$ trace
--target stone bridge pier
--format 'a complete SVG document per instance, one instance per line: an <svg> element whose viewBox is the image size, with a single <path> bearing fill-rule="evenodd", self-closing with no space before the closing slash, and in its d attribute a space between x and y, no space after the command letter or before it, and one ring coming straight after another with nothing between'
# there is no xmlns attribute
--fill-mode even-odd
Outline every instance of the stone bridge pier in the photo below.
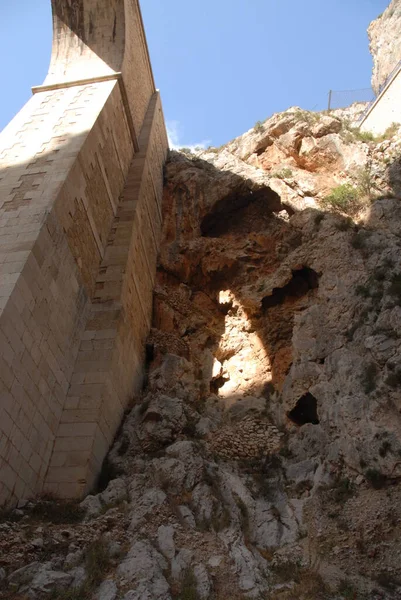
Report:
<svg viewBox="0 0 401 600"><path fill-rule="evenodd" d="M79 497L92 488L126 408L141 386L144 360L144 342L151 323L152 296L161 226L162 173L168 146L160 98L155 88L138 0L52 0L53 20L53 45L50 69L43 85L33 88L33 96L0 136L0 505L10 505L46 490L65 497Z"/></svg>

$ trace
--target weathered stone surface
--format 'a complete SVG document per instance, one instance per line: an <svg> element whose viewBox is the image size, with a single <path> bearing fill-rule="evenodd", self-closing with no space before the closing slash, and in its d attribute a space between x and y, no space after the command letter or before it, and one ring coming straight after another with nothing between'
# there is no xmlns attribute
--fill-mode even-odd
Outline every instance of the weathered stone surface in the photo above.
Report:
<svg viewBox="0 0 401 600"><path fill-rule="evenodd" d="M85 508L87 518L92 518L97 516L101 512L102 508L102 504L100 496L95 496L89 495L79 504L84 510Z"/></svg>
<svg viewBox="0 0 401 600"><path fill-rule="evenodd" d="M9 582L19 585L26 583L31 581L37 572L39 568L39 562L33 562L33 563L26 565L15 571L10 574L8 578Z"/></svg>
<svg viewBox="0 0 401 600"><path fill-rule="evenodd" d="M373 59L373 63L372 86L376 94L379 92L380 87L395 67L401 58L401 43L398 35L401 25L401 5L399 0L392 0L389 5L379 17L371 23L368 29L368 34L370 42L370 49Z"/></svg>
<svg viewBox="0 0 401 600"><path fill-rule="evenodd" d="M106 580L101 583L95 594L95 600L115 600L118 592L116 584L113 580Z"/></svg>
<svg viewBox="0 0 401 600"><path fill-rule="evenodd" d="M154 598L156 600L170 600L169 588L168 584L162 572L167 568L167 563L161 554L154 549L149 542L143 541L138 541L133 543L126 557L117 569L117 574L125 579L129 584L135 583L136 587L126 597L130 599Z"/></svg>
<svg viewBox="0 0 401 600"><path fill-rule="evenodd" d="M50 570L46 565L42 565L41 567L30 582L26 587L21 588L22 592L27 592L28 594L47 593L51 592L54 588L65 589L73 582L73 575L68 573L69 574L63 572Z"/></svg>
<svg viewBox="0 0 401 600"><path fill-rule="evenodd" d="M100 494L100 498L104 505L110 505L117 504L127 499L127 488L126 481L121 478L111 480L106 489Z"/></svg>
<svg viewBox="0 0 401 600"><path fill-rule="evenodd" d="M85 500L86 518L71 525L50 522L37 528L37 506L32 502L0 525L0 546L11 592L23 588L30 596L48 594L56 579L79 587L92 556L107 560L107 580L94 593L98 599L161 600L194 595L200 598L318 598L324 593L338 595L341 581L362 597L394 598L398 590L383 589L383 573L398 573L401 548L400 527L401 430L399 425L401 374L401 330L399 250L401 216L399 199L387 197L391 186L398 195L400 136L396 130L392 140L364 143L343 120L358 114L360 105L326 116L293 108L271 118L218 151L211 149L191 155L173 152L166 166L163 208L162 243L154 293L153 324L146 348L148 360L145 385L125 420L101 474L112 477L104 491ZM380 200L368 201L366 192L357 207L335 206L326 197L333 187L346 183L383 196ZM147 266L129 261L140 279ZM50 547L55 554L50 563L39 562ZM137 297L131 303L139 315ZM26 561L27 570L16 571ZM73 505L66 513L74 516Z"/></svg>
<svg viewBox="0 0 401 600"><path fill-rule="evenodd" d="M189 549L185 548L181 548L176 555L172 561L171 566L171 574L174 580L181 581L185 575L190 566L192 559L193 555L193 551Z"/></svg>
<svg viewBox="0 0 401 600"><path fill-rule="evenodd" d="M194 568L194 574L196 581L196 589L198 596L201 600L207 600L210 596L212 589L212 587L207 570L203 564L197 564Z"/></svg>
<svg viewBox="0 0 401 600"><path fill-rule="evenodd" d="M174 532L174 528L171 526L167 526L163 525L158 528L157 535L158 545L161 552L167 559L171 561L175 555Z"/></svg>
<svg viewBox="0 0 401 600"><path fill-rule="evenodd" d="M159 96L154 84L138 2L81 0L72 7L70 0L52 0L54 33L52 59L44 87L35 88L33 97L0 136L1 200L1 255L2 277L0 332L2 438L16 452L3 454L0 469L0 504L14 505L44 491L64 497L80 497L91 490L129 402L142 385L145 340L150 327L153 289L161 223L162 172L168 145Z"/></svg>

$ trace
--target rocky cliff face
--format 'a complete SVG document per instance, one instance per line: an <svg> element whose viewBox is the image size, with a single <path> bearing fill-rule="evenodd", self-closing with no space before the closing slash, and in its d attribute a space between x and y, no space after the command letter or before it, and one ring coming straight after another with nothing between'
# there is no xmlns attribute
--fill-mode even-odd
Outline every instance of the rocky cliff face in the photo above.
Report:
<svg viewBox="0 0 401 600"><path fill-rule="evenodd" d="M374 64L372 78L372 87L377 95L380 87L397 64L401 58L401 41L400 37L401 25L401 0L392 0L387 9L374 21L370 25L368 31L370 46Z"/></svg>
<svg viewBox="0 0 401 600"><path fill-rule="evenodd" d="M45 500L4 515L0 526L2 598L44 598L116 600L226 599L399 598L401 594L399 566L401 551L401 287L400 254L401 223L399 151L401 136L394 130L390 140L368 141L351 127L346 118L319 115L293 108L266 121L219 150L213 149L193 155L172 151L165 171L163 240L154 299L153 327L148 343L148 374L143 393L128 414L104 467L99 493L85 499L81 507L54 504Z"/></svg>

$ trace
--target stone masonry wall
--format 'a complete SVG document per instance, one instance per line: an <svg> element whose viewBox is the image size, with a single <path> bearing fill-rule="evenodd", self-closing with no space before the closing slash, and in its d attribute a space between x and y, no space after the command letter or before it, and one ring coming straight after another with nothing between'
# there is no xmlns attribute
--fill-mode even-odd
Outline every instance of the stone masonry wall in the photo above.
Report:
<svg viewBox="0 0 401 600"><path fill-rule="evenodd" d="M78 495L93 484L125 408L140 385L143 361L143 341L150 323L151 297L160 224L158 204L162 182L162 166L167 150L167 141L159 97L155 90L137 1L133 3L139 18L125 28L142 47L137 74L133 74L128 93L119 68L115 76L90 80L90 69L83 81L59 83L53 79L50 86L35 89L36 93L0 136L0 504L12 504L41 492L46 487L63 495ZM134 105L138 93L138 113L133 115L129 107ZM71 439L81 458L71 453ZM87 388L81 396L77 389L83 382ZM143 278L142 269L146 261L148 270ZM86 75L81 61L79 74Z"/></svg>
<svg viewBox="0 0 401 600"><path fill-rule="evenodd" d="M161 226L162 171L167 149L167 141L159 95L155 94L149 106L139 139L140 151L133 159L97 278L93 301L79 350L64 410L61 417L46 483L46 490L65 496L79 496L90 490L101 467L102 461L114 437L128 403L141 388L144 362L144 343L151 324L152 296Z"/></svg>
<svg viewBox="0 0 401 600"><path fill-rule="evenodd" d="M401 123L401 107L399 99L401 92L401 69L380 94L362 122L361 127L361 131L369 131L376 135L382 134L394 123Z"/></svg>

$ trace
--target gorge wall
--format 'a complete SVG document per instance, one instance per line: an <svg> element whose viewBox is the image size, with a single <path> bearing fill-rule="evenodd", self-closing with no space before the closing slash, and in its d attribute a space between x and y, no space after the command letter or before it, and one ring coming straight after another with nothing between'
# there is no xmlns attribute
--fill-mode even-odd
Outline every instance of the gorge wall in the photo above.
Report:
<svg viewBox="0 0 401 600"><path fill-rule="evenodd" d="M167 140L159 95L155 89L138 2L115 1L101 4L83 0L72 4L56 0L52 3L54 36L52 59L45 85L32 89L35 94L0 136L0 253L1 257L0 314L0 414L0 504L14 502L46 490L66 496L79 496L92 486L129 401L142 384L145 339L150 326L153 284L161 225L162 170L167 150Z"/></svg>
<svg viewBox="0 0 401 600"><path fill-rule="evenodd" d="M401 110L399 100L401 89L401 76L400 72L401 46L399 42L398 33L401 22L401 6L398 0L393 0L389 6L380 17L371 23L368 30L371 51L374 64L372 79L372 86L377 97L374 102L369 105L363 116L360 126L361 130L376 135L384 134L393 124L401 122Z"/></svg>
<svg viewBox="0 0 401 600"><path fill-rule="evenodd" d="M353 110L339 112L335 117L294 108L272 117L220 149L213 148L195 153L171 152L165 168L162 208L163 219L144 385L105 459L98 487L79 504L41 497L3 516L0 526L0 568L5 570L0 597L45 599L51 591L59 600L103 598L114 600L221 600L232 599L309 600L396 600L400 597L401 449L400 392L401 387L400 158L401 138L399 130L383 141L366 141L348 122Z"/></svg>
<svg viewBox="0 0 401 600"><path fill-rule="evenodd" d="M399 37L399 33L401 22L401 4L399 0L392 0L389 5L379 17L371 23L368 29L368 34L370 42L370 48L373 60L372 87L377 95L379 92L380 88L401 59L401 43Z"/></svg>
<svg viewBox="0 0 401 600"><path fill-rule="evenodd" d="M55 445L43 489L57 495L40 494L0 514L0 599L5 600L238 600L398 600L401 596L401 265L401 129L397 125L380 137L367 136L354 126L361 105L326 113L309 112L296 107L275 115L218 149L170 152L161 177L166 145L158 94L149 95L141 132L129 142L127 118L126 140L135 158L126 161L118 188L119 198L112 215L99 185L91 196L62 194L42 217L39 240L58 240L58 245L41 246L35 241L31 252L41 269L34 278L24 266L14 285L30 302L22 322L41 324L32 331L32 353L35 357L36 339L46 327L67 327L73 361L54 375L70 374L54 435ZM70 168L66 183L78 168L84 182L97 163L111 204L107 174L114 164L112 154L83 163L85 145L99 129L120 123L118 116L102 120L103 108L77 155L58 154L49 165L37 156L42 169L51 169L60 156ZM37 306L39 292L71 303L62 315L46 313L47 301ZM17 317L4 332L15 346L31 342ZM127 110L122 90L109 74L95 84L110 86L110 94ZM107 444L133 390L138 391L100 468ZM14 364L18 383L30 364L25 349ZM82 501L59 498L83 494L99 469L99 480ZM96 263L87 247L104 248ZM60 335L63 350L56 357L68 356L66 338ZM118 134L107 129L102 148ZM94 240L83 234L86 215ZM44 334L51 351L55 352L51 334ZM80 14L72 13L82 36ZM14 310L14 295L3 310ZM33 203L19 194L12 201Z"/></svg>

